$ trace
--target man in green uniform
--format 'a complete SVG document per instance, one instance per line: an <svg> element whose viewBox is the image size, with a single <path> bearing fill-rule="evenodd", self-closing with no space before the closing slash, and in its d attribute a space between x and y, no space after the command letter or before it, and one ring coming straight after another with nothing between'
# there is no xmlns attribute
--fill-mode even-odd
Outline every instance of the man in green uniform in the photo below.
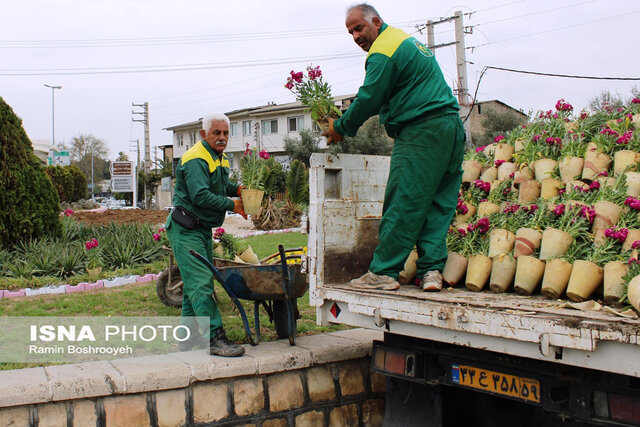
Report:
<svg viewBox="0 0 640 427"><path fill-rule="evenodd" d="M464 129L458 114L458 104L446 82L432 52L423 44L403 31L385 24L375 9L366 3L350 7L346 16L346 27L356 43L367 53L365 79L351 105L341 118L330 121L330 127L326 135L329 143L338 143L345 135L354 136L364 121L377 113L394 143L379 232L379 242L367 273L351 282L353 287L393 290L399 287L397 277L414 246L418 252L416 283L425 290L436 291L442 288L442 272L447 257L446 234L455 210L461 178L461 165L464 152Z"/></svg>
<svg viewBox="0 0 640 427"><path fill-rule="evenodd" d="M224 114L209 114L202 119L203 129L199 131L202 139L183 154L177 167L173 201L174 209L168 218L166 228L183 282L182 322L195 331L190 340L181 343L181 350L189 349L198 343L202 338L192 322L194 316L208 316L211 324L200 326L209 327L210 337L210 354L225 356L241 356L244 352L244 348L229 341L225 335L219 310L212 296L213 288L213 274L203 263L188 253L193 250L212 260L212 228L222 226L227 210L239 213L246 218L241 201L229 198L240 194L241 186L229 182L229 161L224 153L229 137L229 120ZM190 225L188 218L197 223Z"/></svg>

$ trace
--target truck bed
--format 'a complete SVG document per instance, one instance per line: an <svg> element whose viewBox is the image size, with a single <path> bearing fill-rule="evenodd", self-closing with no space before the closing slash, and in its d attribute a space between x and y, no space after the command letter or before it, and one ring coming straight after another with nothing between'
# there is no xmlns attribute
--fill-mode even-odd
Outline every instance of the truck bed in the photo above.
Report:
<svg viewBox="0 0 640 427"><path fill-rule="evenodd" d="M313 154L311 164L309 230L309 270L311 303L317 306L318 323L341 323L520 356L640 377L640 319L625 316L606 307L596 310L569 309L567 300L550 301L539 295L521 296L511 293L497 294L487 291L477 293L461 288L447 288L438 293L427 293L415 286L403 286L396 291L357 290L350 287L348 281L366 272L377 242L377 233L389 163L389 157L374 156Z"/></svg>

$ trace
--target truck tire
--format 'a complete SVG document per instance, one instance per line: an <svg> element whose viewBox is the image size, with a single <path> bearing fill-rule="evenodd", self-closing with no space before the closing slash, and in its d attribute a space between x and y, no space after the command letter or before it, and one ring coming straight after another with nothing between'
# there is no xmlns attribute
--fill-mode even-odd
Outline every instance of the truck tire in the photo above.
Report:
<svg viewBox="0 0 640 427"><path fill-rule="evenodd" d="M162 272L157 280L156 289L156 293L163 304L174 307L182 307L182 295L183 287L181 286L172 291L170 288L174 287L177 284L182 281L180 272L178 266L174 265L171 270L171 283L169 283L169 269L167 269Z"/></svg>
<svg viewBox="0 0 640 427"><path fill-rule="evenodd" d="M284 300L273 300L273 322L277 335L278 339L283 339L289 337L287 320L287 315L286 304ZM297 323L294 317L293 331L294 337L295 335Z"/></svg>

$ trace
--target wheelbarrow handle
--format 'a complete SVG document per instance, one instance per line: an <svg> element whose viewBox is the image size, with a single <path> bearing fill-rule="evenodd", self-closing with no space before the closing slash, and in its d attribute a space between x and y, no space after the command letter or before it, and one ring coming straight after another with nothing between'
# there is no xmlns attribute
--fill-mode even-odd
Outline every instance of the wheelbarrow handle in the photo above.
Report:
<svg viewBox="0 0 640 427"><path fill-rule="evenodd" d="M206 265L214 275L217 280L231 298L240 313L248 340L251 345L257 345L259 340L257 341L253 338L246 314L244 308L231 288L229 287L224 279L213 265L208 259L190 248L189 253L194 256Z"/></svg>

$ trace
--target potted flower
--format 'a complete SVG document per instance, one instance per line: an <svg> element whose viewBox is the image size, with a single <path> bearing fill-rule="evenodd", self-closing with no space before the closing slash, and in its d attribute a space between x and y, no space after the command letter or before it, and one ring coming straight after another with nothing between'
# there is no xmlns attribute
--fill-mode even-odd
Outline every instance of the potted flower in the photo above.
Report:
<svg viewBox="0 0 640 427"><path fill-rule="evenodd" d="M442 275L443 277L443 281L452 286L454 286L461 281L465 274L467 269L468 259L463 255L465 243L464 240L467 234L467 228L457 228L451 227L448 232L446 240L448 255Z"/></svg>
<svg viewBox="0 0 640 427"><path fill-rule="evenodd" d="M561 159L558 164L561 181L566 184L568 182L580 179L584 165L584 157L586 150L586 144L583 140L581 134L572 134L563 144L561 152Z"/></svg>
<svg viewBox="0 0 640 427"><path fill-rule="evenodd" d="M241 191L241 198L243 203L244 213L251 215L256 215L260 207L264 194L265 168L265 160L269 158L269 154L264 150L257 154L255 149L253 149L246 143L246 148L243 156L240 161L241 183L243 187Z"/></svg>
<svg viewBox="0 0 640 427"><path fill-rule="evenodd" d="M637 257L629 259L628 264L628 270L623 278L625 290L620 300L620 302L631 304L637 311L640 311L640 262Z"/></svg>
<svg viewBox="0 0 640 427"><path fill-rule="evenodd" d="M567 287L573 266L573 264L577 258L582 256L586 244L590 244L581 239L579 242L574 242L569 249L566 254L561 257L547 259L543 278L541 291L542 295L550 299L558 299L563 295Z"/></svg>
<svg viewBox="0 0 640 427"><path fill-rule="evenodd" d="M628 210L622 212L618 221L618 224L622 227L626 228L628 231L627 237L624 242L622 248L623 251L630 251L632 245L635 241L640 240L640 216L638 213L640 210L640 199L629 196L624 200L624 205L628 207Z"/></svg>
<svg viewBox="0 0 640 427"><path fill-rule="evenodd" d="M469 259L465 281L465 287L470 290L478 292L482 290L488 281L491 271L491 266L492 260L487 256L488 250L489 240L486 235L490 228L490 220L487 218L481 218L475 223L468 226L461 254Z"/></svg>
<svg viewBox="0 0 640 427"><path fill-rule="evenodd" d="M627 196L624 190L625 182L625 178L623 174L616 181L613 187L601 187L598 181L592 182L590 191L592 198L588 201L593 204L596 216L593 222L593 231L602 228L607 228L616 225L621 214L623 204Z"/></svg>
<svg viewBox="0 0 640 427"><path fill-rule="evenodd" d="M508 162L511 161L512 156L514 152L514 146L506 141L504 135L499 135L494 138L495 147L494 156L494 161L498 161L500 160Z"/></svg>
<svg viewBox="0 0 640 427"><path fill-rule="evenodd" d="M595 212L588 205L580 206L576 205L567 207L563 204L558 204L553 210L551 215L548 216L549 221L546 228L543 233L540 251L540 259L543 260L554 257L560 257L564 255L571 245L576 237L587 233L595 217Z"/></svg>
<svg viewBox="0 0 640 427"><path fill-rule="evenodd" d="M323 76L319 66L314 67L311 65L306 68L307 73L291 71L285 86L288 89L296 96L296 100L307 106L312 118L324 132L328 131L328 118L337 118L341 116L341 112L335 105L331 92L331 88L329 84L323 80Z"/></svg>
<svg viewBox="0 0 640 427"><path fill-rule="evenodd" d="M485 146L480 146L467 151L464 156L462 167L463 169L462 183L470 183L478 179L482 170L483 164L487 162L488 160L485 153Z"/></svg>
<svg viewBox="0 0 640 427"><path fill-rule="evenodd" d="M601 261L603 266L603 275L604 287L603 294L605 303L612 305L616 304L624 294L624 283L623 279L628 269L629 252L633 247L633 242L628 251L623 251L624 243L628 237L628 229L621 227L612 227L603 231L604 236L606 240L603 244L612 246L611 251L607 252L609 256ZM640 240L636 246L640 246Z"/></svg>
<svg viewBox="0 0 640 427"><path fill-rule="evenodd" d="M99 275L102 271L103 261L102 263L101 250L97 247L99 247L99 243L97 239L93 238L85 243L85 249L86 263L85 268L89 277L89 281L97 280Z"/></svg>

